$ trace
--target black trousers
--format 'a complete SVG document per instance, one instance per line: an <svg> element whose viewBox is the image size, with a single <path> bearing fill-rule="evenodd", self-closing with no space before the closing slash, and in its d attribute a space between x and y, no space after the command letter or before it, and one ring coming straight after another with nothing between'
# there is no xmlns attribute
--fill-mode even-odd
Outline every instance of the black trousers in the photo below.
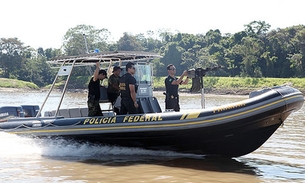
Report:
<svg viewBox="0 0 305 183"><path fill-rule="evenodd" d="M117 114L120 114L120 109L116 107L114 107L114 105L119 95L118 93L108 93L108 99L111 103L113 107L113 111Z"/></svg>
<svg viewBox="0 0 305 183"><path fill-rule="evenodd" d="M108 99L111 103L113 106L115 102L119 95L118 93L107 93L108 97Z"/></svg>
<svg viewBox="0 0 305 183"><path fill-rule="evenodd" d="M134 103L132 99L130 98L128 98L122 97L121 104L120 114L136 114L138 113L138 109L134 106Z"/></svg>
<svg viewBox="0 0 305 183"><path fill-rule="evenodd" d="M181 111L180 110L179 100L179 96L173 97L175 96L170 95L172 96L167 96L165 100L165 109L172 109L177 112Z"/></svg>

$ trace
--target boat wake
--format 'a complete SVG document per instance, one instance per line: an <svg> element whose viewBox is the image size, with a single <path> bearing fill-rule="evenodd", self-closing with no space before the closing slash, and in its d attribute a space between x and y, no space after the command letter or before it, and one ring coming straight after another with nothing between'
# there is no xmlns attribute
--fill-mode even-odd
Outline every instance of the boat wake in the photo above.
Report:
<svg viewBox="0 0 305 183"><path fill-rule="evenodd" d="M201 155L189 154L185 154L169 151L163 151L147 150L139 148L131 148L115 146L108 146L98 145L90 143L84 142L82 143L64 139L60 138L54 139L35 139L17 136L18 135L9 134L0 132L0 142L1 146L0 153L0 157L30 157L34 158L42 157L46 158L62 160L81 161L90 161L114 163L127 163L136 162L138 163L143 161L147 162L151 161L181 158L187 158L202 159L205 157Z"/></svg>
<svg viewBox="0 0 305 183"><path fill-rule="evenodd" d="M236 172L250 174L256 174L254 168L233 159L221 159L216 159L202 155L186 154L169 151L163 151L147 150L139 148L130 148L114 146L105 146L86 143L81 143L64 139L36 139L21 137L16 135L8 134L0 132L0 161L2 162L1 167L7 169L8 171L15 172L15 168L12 168L12 165L19 167L21 172L24 168L29 170L29 166L36 171L36 167L39 171L41 166L47 166L49 161L54 162L58 161L63 162L80 162L86 164L116 167L120 167L143 164L148 165L148 164L159 165L167 167L171 167L186 168L200 170L228 172ZM35 166L37 164L40 166Z"/></svg>
<svg viewBox="0 0 305 183"><path fill-rule="evenodd" d="M32 139L27 138L23 138L19 136L6 133L2 132L0 132L0 158L18 157L22 156L23 157L29 157L40 156L42 151L40 147L35 144Z"/></svg>

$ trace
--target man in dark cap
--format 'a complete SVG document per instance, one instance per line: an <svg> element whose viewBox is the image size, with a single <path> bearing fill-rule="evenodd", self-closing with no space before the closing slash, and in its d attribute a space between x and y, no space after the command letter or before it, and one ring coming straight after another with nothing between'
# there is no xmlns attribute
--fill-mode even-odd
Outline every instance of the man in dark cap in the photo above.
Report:
<svg viewBox="0 0 305 183"><path fill-rule="evenodd" d="M88 95L88 99L87 103L88 107L88 116L103 116L99 103L100 97L100 81L101 81L106 78L107 78L107 72L104 70L100 70L100 62L96 62L96 68L93 76L90 80L88 87L89 90Z"/></svg>
<svg viewBox="0 0 305 183"><path fill-rule="evenodd" d="M119 85L119 81L121 70L122 69L118 66L114 66L113 69L113 74L109 77L108 82L108 87L107 91L108 95L108 98L112 105L113 107L120 93ZM119 113L119 109L118 109L114 107L114 112Z"/></svg>

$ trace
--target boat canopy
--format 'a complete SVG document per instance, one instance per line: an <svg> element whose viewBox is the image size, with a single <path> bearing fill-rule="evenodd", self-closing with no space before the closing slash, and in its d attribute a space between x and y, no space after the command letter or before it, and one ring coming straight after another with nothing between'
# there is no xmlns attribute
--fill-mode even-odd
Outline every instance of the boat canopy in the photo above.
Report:
<svg viewBox="0 0 305 183"><path fill-rule="evenodd" d="M58 72L48 93L38 113L37 114L37 118L40 114L53 89L58 78L62 76L66 76L64 87L62 91L62 95L55 113L55 116L57 116L59 110L64 97L71 74L74 67L81 66L89 66L87 69L99 62L102 64L101 67L106 69L109 75L109 72L114 65L118 65L124 68L127 62L134 62L137 67L136 69L136 73L134 76L138 83L138 88L137 97L139 101L144 100L154 99L155 106L159 112L161 109L155 98L153 98L152 75L151 59L152 60L156 58L161 58L161 56L155 53L148 52L134 51L116 51L114 52L104 52L92 53L83 55L71 56L57 57L52 59L46 62L52 67L55 68L59 68ZM105 101L108 102L108 97L104 98L107 93L105 87L101 87L101 94L100 103ZM124 70L123 72L120 74L124 74Z"/></svg>
<svg viewBox="0 0 305 183"><path fill-rule="evenodd" d="M148 62L153 59L157 58L161 58L161 56L155 53L148 52L134 51L116 51L114 52L103 52L93 53L82 55L72 56L58 57L54 58L49 61L46 62L50 64L51 65L62 65L63 63L68 64L73 64L74 61L74 65L92 65L99 61L100 62L112 63L121 62L132 62L143 61Z"/></svg>

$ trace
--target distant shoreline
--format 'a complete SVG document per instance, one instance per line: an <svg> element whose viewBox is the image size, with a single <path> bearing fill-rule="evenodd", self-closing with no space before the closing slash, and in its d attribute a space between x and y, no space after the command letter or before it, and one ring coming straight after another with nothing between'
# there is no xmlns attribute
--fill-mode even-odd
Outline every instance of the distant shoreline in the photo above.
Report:
<svg viewBox="0 0 305 183"><path fill-rule="evenodd" d="M209 91L205 91L206 94L226 95L248 95L252 90L239 90L241 89L233 90L224 90L214 89L216 90ZM37 89L21 88L8 88L0 87L0 92L23 92L25 91L30 92L28 91L37 92L45 92L49 90L47 89L41 89L35 90ZM68 89L68 92L83 93L87 93L87 89ZM200 94L200 92L196 93L190 93L189 90L182 89L179 91L182 95L182 93L196 94ZM158 89L158 88L153 91L157 92L164 92L164 89ZM60 91L62 90L58 89L56 90Z"/></svg>
<svg viewBox="0 0 305 183"><path fill-rule="evenodd" d="M10 88L0 87L0 92L44 92L49 90L46 89L38 89L22 88Z"/></svg>
<svg viewBox="0 0 305 183"><path fill-rule="evenodd" d="M256 90L244 89L213 89L210 91L203 91L207 94L222 95L249 95L250 93L251 92ZM0 87L0 92L41 92L46 92L50 90L48 89L38 89L20 88L10 88ZM68 89L68 92L81 93L87 93L87 89ZM192 93L185 89L182 89L178 91L181 94L185 93L192 94L200 94L200 92L196 93ZM164 92L164 89L162 88L159 89L155 87L154 92ZM305 95L305 90L303 91L299 90ZM57 89L55 90L61 91L61 89Z"/></svg>

